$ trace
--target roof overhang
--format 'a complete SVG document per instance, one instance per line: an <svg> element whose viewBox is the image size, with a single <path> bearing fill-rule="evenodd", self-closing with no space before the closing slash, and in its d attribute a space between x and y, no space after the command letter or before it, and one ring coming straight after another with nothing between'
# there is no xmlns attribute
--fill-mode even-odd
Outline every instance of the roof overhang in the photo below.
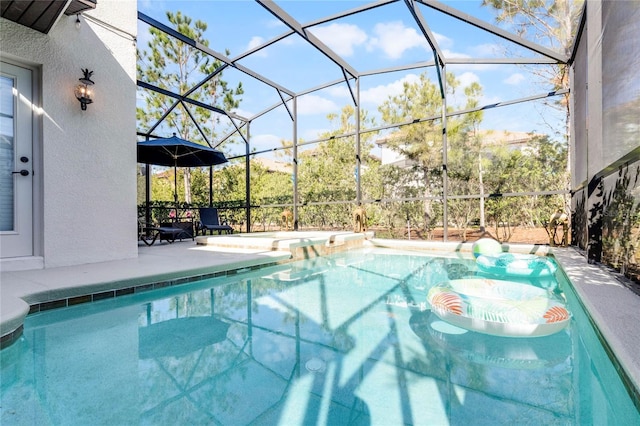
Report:
<svg viewBox="0 0 640 426"><path fill-rule="evenodd" d="M1 16L6 19L17 23L46 34L50 31L63 13L67 16L77 14L88 10L95 9L98 0L0 0L0 4Z"/></svg>

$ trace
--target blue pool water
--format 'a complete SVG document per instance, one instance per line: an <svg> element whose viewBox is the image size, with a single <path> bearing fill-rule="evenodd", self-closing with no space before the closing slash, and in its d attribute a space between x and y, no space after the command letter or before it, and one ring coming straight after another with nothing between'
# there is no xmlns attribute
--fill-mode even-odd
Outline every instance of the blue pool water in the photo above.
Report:
<svg viewBox="0 0 640 426"><path fill-rule="evenodd" d="M548 337L519 339L487 336L449 326L431 314L425 301L429 287L442 281L476 274L474 259L455 256L437 257L384 250L351 252L102 301L28 316L22 339L1 352L0 425L44 425L215 424L229 425L368 424L391 425L501 424L640 425L640 415L566 281L559 281L559 290L574 315L568 329Z"/></svg>

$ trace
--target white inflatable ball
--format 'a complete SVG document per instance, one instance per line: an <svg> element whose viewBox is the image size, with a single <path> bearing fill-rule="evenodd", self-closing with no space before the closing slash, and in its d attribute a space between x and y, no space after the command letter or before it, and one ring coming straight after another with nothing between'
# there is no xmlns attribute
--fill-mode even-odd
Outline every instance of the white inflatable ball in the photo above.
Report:
<svg viewBox="0 0 640 426"><path fill-rule="evenodd" d="M472 247L472 251L475 258L481 255L496 255L502 253L502 247L501 243L496 240L489 238L481 238L474 243Z"/></svg>

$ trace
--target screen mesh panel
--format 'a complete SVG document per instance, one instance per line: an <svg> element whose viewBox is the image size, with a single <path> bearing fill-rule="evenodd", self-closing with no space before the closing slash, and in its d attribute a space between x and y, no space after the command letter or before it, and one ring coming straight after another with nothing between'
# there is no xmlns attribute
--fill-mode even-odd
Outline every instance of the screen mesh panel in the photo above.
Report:
<svg viewBox="0 0 640 426"><path fill-rule="evenodd" d="M640 39L637 35L640 31L640 2L634 1L611 2L602 3L603 19L602 23L603 29L602 43L603 59L602 85L603 119L603 150L604 164L611 164L635 148L640 144L639 136L640 122L640 81L637 74L640 67Z"/></svg>

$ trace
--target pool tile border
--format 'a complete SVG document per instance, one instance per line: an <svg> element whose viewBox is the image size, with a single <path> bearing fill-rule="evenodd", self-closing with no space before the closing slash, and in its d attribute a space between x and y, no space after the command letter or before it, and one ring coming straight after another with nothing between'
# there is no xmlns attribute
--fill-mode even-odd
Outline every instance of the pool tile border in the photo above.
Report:
<svg viewBox="0 0 640 426"><path fill-rule="evenodd" d="M145 292L170 287L186 284L201 280L226 276L230 276L253 271L259 269L276 265L279 262L272 262L264 264L249 266L244 266L224 271L219 271L176 279L169 279L142 284L135 286L92 293L33 304L30 305L29 315L54 309L74 306L79 304L95 302L117 297Z"/></svg>
<svg viewBox="0 0 640 426"><path fill-rule="evenodd" d="M0 337L0 350L5 348L11 345L15 342L22 336L24 327L25 326L21 325L19 327L11 332Z"/></svg>
<svg viewBox="0 0 640 426"><path fill-rule="evenodd" d="M284 262L281 260L266 263L248 266L241 266L232 269L196 275L180 278L174 278L144 283L139 285L92 293L64 298L38 303L30 304L28 315L44 312L49 310L75 306L80 304L96 302L113 298L181 285L190 283L201 280L227 276L231 276L254 271L259 269L276 265ZM18 328L0 337L0 349L3 349L15 343L22 335L24 326L20 325ZM117 285L118 281L112 284Z"/></svg>

